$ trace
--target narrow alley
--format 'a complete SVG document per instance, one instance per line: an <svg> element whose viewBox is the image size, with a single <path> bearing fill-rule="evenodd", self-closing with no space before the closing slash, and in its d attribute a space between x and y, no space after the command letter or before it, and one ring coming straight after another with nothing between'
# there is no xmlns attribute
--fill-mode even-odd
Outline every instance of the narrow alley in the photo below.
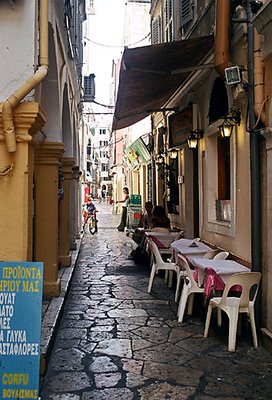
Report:
<svg viewBox="0 0 272 400"><path fill-rule="evenodd" d="M41 392L41 400L156 400L176 400L189 399L196 400L227 399L266 400L271 399L272 356L261 347L256 352L253 348L250 334L243 331L237 342L237 351L231 354L227 349L227 330L211 329L209 338L203 339L203 333L205 316L202 298L196 305L193 317L187 317L182 325L177 322L176 314L177 306L174 301L174 290L168 288L161 277L156 277L151 295L147 294L149 267L137 265L128 257L131 250L131 240L123 233L116 230L120 216L112 214L112 207L105 203L97 204L98 211L98 232L94 235L85 233L67 299Z"/></svg>

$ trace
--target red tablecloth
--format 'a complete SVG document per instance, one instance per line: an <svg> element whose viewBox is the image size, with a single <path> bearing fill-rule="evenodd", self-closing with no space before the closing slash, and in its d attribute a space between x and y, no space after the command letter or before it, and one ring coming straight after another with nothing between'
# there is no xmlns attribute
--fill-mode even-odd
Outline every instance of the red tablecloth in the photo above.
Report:
<svg viewBox="0 0 272 400"><path fill-rule="evenodd" d="M207 268L205 272L204 285L204 291L206 298L211 298L209 297L213 296L215 291L223 291L225 287L225 284L221 277L211 268ZM232 287L232 291L236 291L241 292L241 287L240 285L236 285ZM194 272L194 277L198 282L198 272L197 267Z"/></svg>

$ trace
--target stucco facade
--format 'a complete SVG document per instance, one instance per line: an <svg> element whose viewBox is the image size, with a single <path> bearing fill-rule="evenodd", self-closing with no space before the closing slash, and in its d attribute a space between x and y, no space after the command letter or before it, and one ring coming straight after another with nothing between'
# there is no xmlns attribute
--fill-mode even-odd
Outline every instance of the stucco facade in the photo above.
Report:
<svg viewBox="0 0 272 400"><path fill-rule="evenodd" d="M271 338L272 313L271 308L271 248L270 244L271 230L270 212L271 206L270 180L271 160L271 128L271 42L268 38L272 28L270 17L272 5L270 1L266 1L259 13L252 15L254 27L254 43L255 121L254 134L259 135L260 167L258 171L260 180L261 200L259 204L261 211L261 263L258 267L251 261L254 250L252 218L254 218L251 201L252 180L251 171L252 150L248 122L248 74L248 28L246 23L231 24L231 18L245 18L245 10L241 7L235 10L230 9L228 45L229 58L225 67L238 65L242 71L242 80L240 84L227 85L224 74L220 73L220 68L213 68L199 71L192 75L165 106L178 106L181 110L193 104L192 122L193 129L200 128L203 132L203 138L198 141L197 156L192 160L192 152L185 143L178 147L178 173L182 178L179 185L179 214L171 216L173 222L184 229L187 237L199 236L208 243L228 251L231 256L253 269L260 268L262 275L262 296L261 305L257 311L264 339ZM234 108L240 111L241 120L229 140L229 167L230 177L229 188L230 192L228 205L229 213L226 220L219 219L217 209L221 168L219 148L219 125L223 122L220 116L211 120L213 98L216 94L215 88L219 78L222 83L219 93L226 98L227 111ZM178 13L177 2L173 1L174 19L182 28L173 27L173 33L176 39L186 39L206 35L213 32L216 39L218 24L223 23L216 19L216 13L219 2L205 1L194 1L194 12L190 20L185 25L175 17ZM151 8L151 18L158 18L167 6L167 2L153 1ZM169 120L166 124L158 114L154 116L157 127L160 122L169 130ZM197 209L195 205L195 196L194 183L197 179ZM224 3L228 9L232 3L228 1L221 1L220 6ZM212 53L207 55L205 63L214 57ZM161 37L165 36L162 31ZM216 101L221 102L219 97Z"/></svg>
<svg viewBox="0 0 272 400"><path fill-rule="evenodd" d="M81 115L80 68L80 49L76 45L75 38L80 39L81 26L74 23L80 13L83 21L84 15L83 1L73 1L73 13L70 2L65 1L51 2L44 0L38 1L30 0L26 2L2 2L0 6L1 59L0 92L1 111L15 92L12 114L15 128L16 148L11 151L7 148L3 112L0 119L0 211L1 231L5 233L1 239L0 250L0 259L7 261L44 261L44 295L57 296L60 292L60 284L58 276L59 267L69 265L70 251L80 230L81 219L79 214L81 199L81 192L77 172L80 168L80 119ZM46 71L42 79L35 79L41 64ZM36 80L29 91L20 89L29 81ZM23 92L22 98L16 99L16 93ZM73 29L77 29L76 35Z"/></svg>
<svg viewBox="0 0 272 400"><path fill-rule="evenodd" d="M141 97L143 105L127 98L132 107L146 115L150 103L155 95L152 84L147 84L147 76L151 78L155 70L159 80L160 73L180 74L180 83L171 91L166 87L168 100L160 103L160 110L151 112L154 147L153 156L158 162L164 159L164 173L160 174L161 166L156 166L156 172L152 178L156 202L167 207L172 225L183 229L187 238L199 237L212 246L228 251L231 257L253 270L262 272L262 287L260 299L256 306L257 323L263 334L264 341L268 343L272 336L271 287L271 194L270 190L271 150L271 92L272 88L271 63L272 50L270 37L271 31L272 0L254 3L246 0L242 5L228 0L179 0L152 0L150 10L152 44L160 44L160 56L149 61L153 68L148 68L148 52L135 52L140 59L133 59L133 52L127 63L139 69L134 89ZM175 42L178 49L178 40L188 44L187 50L193 52L187 59L189 65L180 60L173 58L173 66L167 63ZM195 62L200 49L196 45L201 38L207 41L213 38L213 45L199 62ZM230 137L222 139L220 128L228 115L235 126ZM241 77L235 83L227 82L224 69L235 66ZM120 100L116 108L119 127L129 123ZM192 134L198 137L197 146L194 150L189 149L187 140ZM137 83L140 78L139 70L146 85L146 99ZM127 78L126 84L133 88L133 75ZM175 162L171 157L171 149L178 153ZM182 67L184 72L193 71L186 75L182 75ZM163 58L168 68L161 63ZM158 92L162 98L165 93Z"/></svg>

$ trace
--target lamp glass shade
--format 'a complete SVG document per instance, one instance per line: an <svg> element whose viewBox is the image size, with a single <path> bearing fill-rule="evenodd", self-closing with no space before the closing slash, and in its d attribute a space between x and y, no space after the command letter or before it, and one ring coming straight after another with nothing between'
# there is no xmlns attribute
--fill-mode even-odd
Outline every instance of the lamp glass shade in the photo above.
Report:
<svg viewBox="0 0 272 400"><path fill-rule="evenodd" d="M198 141L197 137L191 136L187 139L188 147L191 149L196 149L197 147Z"/></svg>
<svg viewBox="0 0 272 400"><path fill-rule="evenodd" d="M221 135L224 138L230 138L232 134L234 125L225 123L221 125L220 124L219 128Z"/></svg>
<svg viewBox="0 0 272 400"><path fill-rule="evenodd" d="M177 151L178 150L174 149L170 151L170 156L172 159L176 159L177 157Z"/></svg>
<svg viewBox="0 0 272 400"><path fill-rule="evenodd" d="M162 165L164 163L164 159L162 155L159 155L156 162L157 165Z"/></svg>

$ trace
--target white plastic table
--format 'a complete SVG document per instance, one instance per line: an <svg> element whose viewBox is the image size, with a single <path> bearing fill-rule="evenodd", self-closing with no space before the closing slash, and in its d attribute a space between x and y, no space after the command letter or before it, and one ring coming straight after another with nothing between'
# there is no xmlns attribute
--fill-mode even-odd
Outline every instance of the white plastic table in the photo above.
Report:
<svg viewBox="0 0 272 400"><path fill-rule="evenodd" d="M178 232L170 232L168 233L164 232L148 231L150 232L145 232L145 236L146 234L147 238L152 239L152 237L156 239L162 244L164 248L168 248L169 250L170 245L178 234Z"/></svg>
<svg viewBox="0 0 272 400"><path fill-rule="evenodd" d="M193 265L197 268L198 272L198 282L199 286L203 285L205 275L205 271L207 268L211 268L215 271L217 275L219 275L224 282L225 283L230 276L236 273L246 272L250 272L250 269L239 263L233 260L222 260L206 259L197 257L193 257L190 261L191 261Z"/></svg>
<svg viewBox="0 0 272 400"><path fill-rule="evenodd" d="M191 261L191 257L189 256L198 256L200 257L204 255L207 251L211 250L211 248L207 245L202 242L195 242L196 246L193 247L189 245L193 242L192 241L191 239L179 239L179 240L172 242L170 246L176 253L180 253L184 255L189 258L190 262Z"/></svg>

